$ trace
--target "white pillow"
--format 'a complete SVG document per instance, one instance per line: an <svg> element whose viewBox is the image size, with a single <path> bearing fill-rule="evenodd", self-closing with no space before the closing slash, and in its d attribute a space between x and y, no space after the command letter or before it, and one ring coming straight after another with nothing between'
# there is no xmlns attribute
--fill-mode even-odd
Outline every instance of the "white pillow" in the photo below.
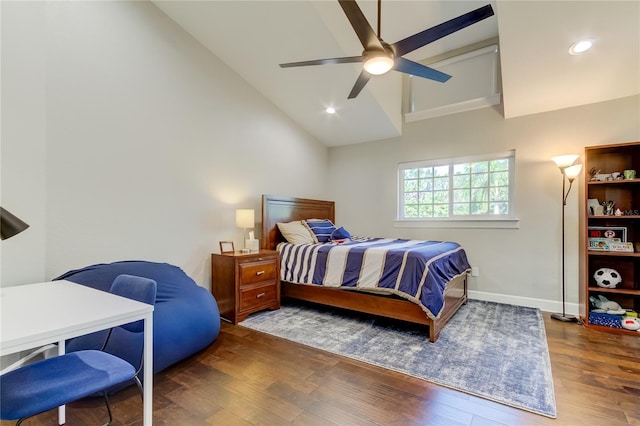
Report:
<svg viewBox="0 0 640 426"><path fill-rule="evenodd" d="M315 242L314 238L310 231L307 227L303 225L302 221L293 221L286 223L276 223L279 229L282 234L289 243L296 244L314 244Z"/></svg>

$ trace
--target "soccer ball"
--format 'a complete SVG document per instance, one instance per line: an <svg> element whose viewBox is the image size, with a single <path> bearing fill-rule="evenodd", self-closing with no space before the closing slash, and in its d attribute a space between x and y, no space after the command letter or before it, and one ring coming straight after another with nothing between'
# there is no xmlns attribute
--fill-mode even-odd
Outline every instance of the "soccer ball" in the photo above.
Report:
<svg viewBox="0 0 640 426"><path fill-rule="evenodd" d="M614 288L621 283L622 279L620 275L616 270L609 268L600 268L595 272L593 276L596 283L599 287L608 288Z"/></svg>

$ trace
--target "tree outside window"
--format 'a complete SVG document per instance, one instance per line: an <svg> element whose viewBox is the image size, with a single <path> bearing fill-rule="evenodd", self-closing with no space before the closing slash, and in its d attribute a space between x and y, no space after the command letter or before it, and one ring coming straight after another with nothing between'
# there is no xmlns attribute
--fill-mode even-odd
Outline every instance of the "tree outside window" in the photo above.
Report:
<svg viewBox="0 0 640 426"><path fill-rule="evenodd" d="M513 216L513 182L515 158L515 150L506 153L470 158L458 158L439 160L428 160L417 162L399 164L399 219L474 219L486 217L497 218L509 218Z"/></svg>

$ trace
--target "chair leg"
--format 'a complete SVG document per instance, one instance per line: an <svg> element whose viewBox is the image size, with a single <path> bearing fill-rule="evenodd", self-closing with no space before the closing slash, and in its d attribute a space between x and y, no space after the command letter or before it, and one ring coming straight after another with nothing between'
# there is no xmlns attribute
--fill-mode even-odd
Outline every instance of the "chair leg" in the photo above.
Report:
<svg viewBox="0 0 640 426"><path fill-rule="evenodd" d="M109 417L109 422L104 426L110 426L112 422L112 414L108 397L107 390L103 390L103 394L105 401Z"/></svg>
<svg viewBox="0 0 640 426"><path fill-rule="evenodd" d="M112 422L113 419L107 392L106 390L103 390L103 395L108 413L109 417L109 421L103 426L110 426ZM136 382L141 393L141 398L142 396L142 387L141 383L137 377L135 377ZM30 417L23 417L25 418L21 418L16 422L16 426L20 426L24 420L25 420Z"/></svg>
<svg viewBox="0 0 640 426"><path fill-rule="evenodd" d="M142 384L140 380L137 376L134 376L134 380L135 380L137 386L140 393L141 399L142 400L144 401L144 393Z"/></svg>

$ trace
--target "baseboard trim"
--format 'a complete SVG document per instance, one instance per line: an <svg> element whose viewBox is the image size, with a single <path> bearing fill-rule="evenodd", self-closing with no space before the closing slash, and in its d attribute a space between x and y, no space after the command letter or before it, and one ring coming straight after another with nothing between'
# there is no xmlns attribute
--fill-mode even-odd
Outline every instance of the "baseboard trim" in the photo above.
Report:
<svg viewBox="0 0 640 426"><path fill-rule="evenodd" d="M562 312L562 303L557 301L541 299L491 293L469 290L468 293L469 298L471 299L501 303L537 308L543 311L550 312ZM579 315L579 305L576 303L566 303L565 310L566 313L572 315Z"/></svg>

